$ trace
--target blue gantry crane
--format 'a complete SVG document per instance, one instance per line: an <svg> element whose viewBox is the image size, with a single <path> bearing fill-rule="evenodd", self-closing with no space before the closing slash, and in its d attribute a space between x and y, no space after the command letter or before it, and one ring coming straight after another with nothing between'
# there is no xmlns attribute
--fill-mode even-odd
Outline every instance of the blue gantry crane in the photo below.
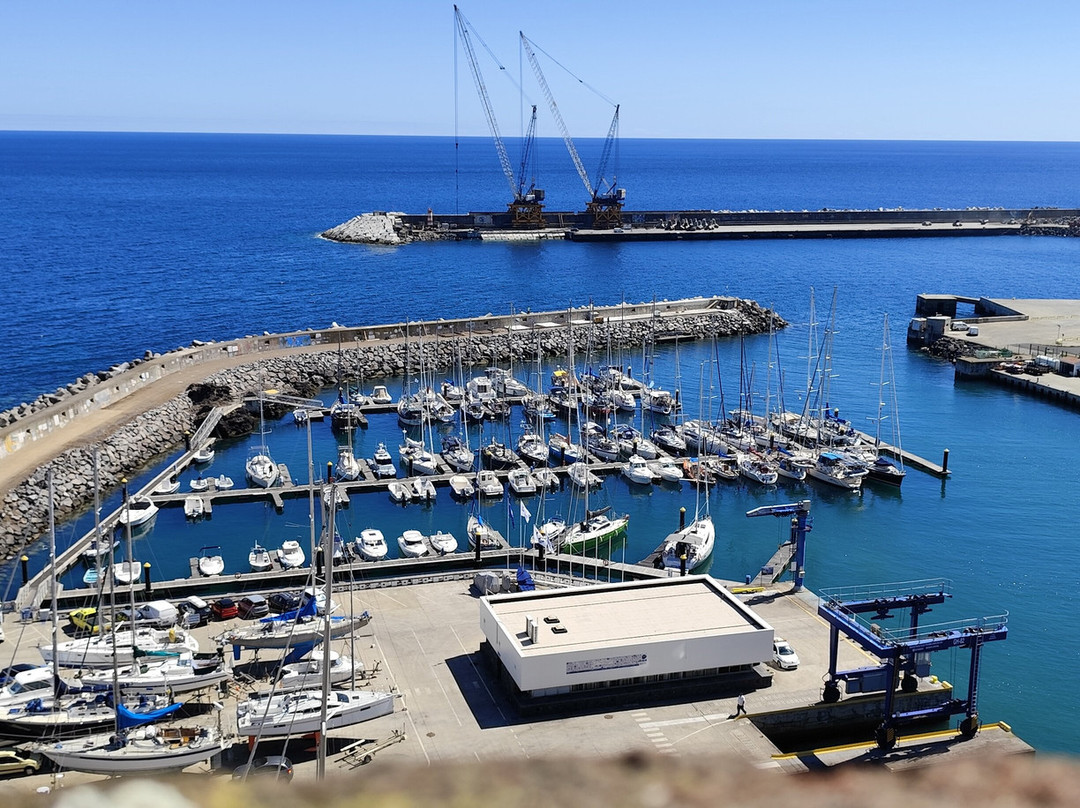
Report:
<svg viewBox="0 0 1080 808"><path fill-rule="evenodd" d="M915 721L964 714L958 730L965 737L972 737L979 729L977 701L982 646L988 642L1007 639L1007 614L920 626L920 618L951 597L951 584L945 579L832 590L822 593L817 613L830 624L830 665L823 695L824 702L833 703L840 699L840 681L845 682L847 693L885 691L884 716L875 733L879 748L890 749L896 744L898 726ZM895 694L898 688L904 692L914 692L918 686L917 677L929 674L931 653L963 647L971 652L967 698L954 698L933 707L903 712L895 710ZM840 632L882 661L882 665L843 671L837 669ZM882 621L893 619L903 610L911 611L906 625L891 629L882 625Z"/></svg>
<svg viewBox="0 0 1080 808"><path fill-rule="evenodd" d="M792 540L794 544L793 571L794 585L793 589L797 592L802 590L805 576L805 561L806 535L812 528L812 522L809 517L811 500L804 500L799 502L758 507L747 512L747 517L753 517L773 515L777 517L792 516Z"/></svg>

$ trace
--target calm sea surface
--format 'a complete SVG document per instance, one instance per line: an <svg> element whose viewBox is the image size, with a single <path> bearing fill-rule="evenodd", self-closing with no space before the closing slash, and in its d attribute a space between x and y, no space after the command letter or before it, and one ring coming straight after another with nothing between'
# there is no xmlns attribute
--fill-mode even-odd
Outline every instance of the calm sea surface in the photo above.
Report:
<svg viewBox="0 0 1080 808"><path fill-rule="evenodd" d="M946 483L912 469L900 493L868 487L861 497L811 486L720 486L709 501L719 532L711 572L737 581L763 564L786 532L785 520L745 518L756 505L811 499L814 523L808 550L807 585L812 589L936 578L950 578L955 598L930 616L941 620L1009 613L1009 640L986 647L979 707L985 721L1004 720L1041 751L1080 751L1080 728L1060 716L1074 698L1080 636L1077 585L1062 565L1080 541L1070 510L1080 495L1075 454L1078 414L982 384L954 384L952 368L906 350L903 332L920 291L1011 297L1080 297L1080 240L1000 238L649 244L419 244L395 249L332 244L315 234L364 210L451 211L499 209L508 192L489 141L440 139L404 138L34 133L0 133L0 248L5 270L4 342L0 346L0 410L146 351L261 332L471 315L713 294L734 294L774 306L793 325L778 335L771 363L767 337L694 345L668 346L657 357L655 381L682 387L690 415L737 406L740 366L754 369L756 407L783 382L786 406L803 406L813 297L820 338L836 291L831 403L867 431L877 410L883 315L889 314L904 447L935 460L949 447L954 475ZM1080 144L767 141L624 141L619 148L619 178L632 208L803 209L858 207L1076 206L1080 183ZM282 515L260 505L220 507L210 522L186 525L180 511L163 511L134 549L162 577L180 576L203 545L222 545L228 571L242 570L252 541L272 545L307 534L307 500L291 500ZM658 487L639 493L611 477L599 496L631 517L628 541L614 556L637 561L695 504L692 491ZM349 537L371 524L392 539L405 528L463 530L467 512L441 491L435 508L397 508L384 495L356 496L338 526ZM557 141L542 142L540 181L551 209L581 209L585 193ZM307 464L303 433L283 423L271 425L270 450L303 481ZM357 434L356 455L369 456L379 440L396 448L401 431L389 415ZM247 441L222 448L208 472L242 478ZM967 653L936 655L933 672L966 688ZM517 504L488 507L487 517L515 541L521 530ZM328 424L314 425L317 471L336 455ZM566 492L547 505L566 513L582 506ZM60 543L70 543L89 523L62 526ZM594 164L600 143L579 143L586 165ZM7 568L3 598L12 597L15 571ZM44 553L37 547L30 566L40 569ZM641 357L617 359L640 370Z"/></svg>

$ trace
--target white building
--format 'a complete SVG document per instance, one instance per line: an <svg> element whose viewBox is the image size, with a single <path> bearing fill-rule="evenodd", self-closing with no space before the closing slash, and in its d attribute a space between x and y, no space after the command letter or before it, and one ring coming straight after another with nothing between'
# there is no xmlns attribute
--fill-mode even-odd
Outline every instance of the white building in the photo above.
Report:
<svg viewBox="0 0 1080 808"><path fill-rule="evenodd" d="M480 599L481 627L491 651L522 697L539 697L595 689L649 684L667 680L707 679L746 671L771 658L774 629L709 576L687 576L575 588L492 595Z"/></svg>

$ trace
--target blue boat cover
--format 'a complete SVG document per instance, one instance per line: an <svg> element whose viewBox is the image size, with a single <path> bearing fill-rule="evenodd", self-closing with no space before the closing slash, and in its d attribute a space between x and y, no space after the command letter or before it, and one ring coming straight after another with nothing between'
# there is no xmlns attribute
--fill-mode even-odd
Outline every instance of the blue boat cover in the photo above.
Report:
<svg viewBox="0 0 1080 808"><path fill-rule="evenodd" d="M140 712L133 711L121 704L116 708L117 716L117 725L119 729L125 729L156 721L176 711L181 707L183 703L175 703L156 710Z"/></svg>

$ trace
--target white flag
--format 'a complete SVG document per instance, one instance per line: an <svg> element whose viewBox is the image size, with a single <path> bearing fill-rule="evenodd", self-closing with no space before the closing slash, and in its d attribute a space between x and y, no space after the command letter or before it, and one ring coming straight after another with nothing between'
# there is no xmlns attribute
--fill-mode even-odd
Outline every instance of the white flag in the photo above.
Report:
<svg viewBox="0 0 1080 808"><path fill-rule="evenodd" d="M531 518L531 514L522 501L520 504L520 513L525 522L528 524Z"/></svg>

